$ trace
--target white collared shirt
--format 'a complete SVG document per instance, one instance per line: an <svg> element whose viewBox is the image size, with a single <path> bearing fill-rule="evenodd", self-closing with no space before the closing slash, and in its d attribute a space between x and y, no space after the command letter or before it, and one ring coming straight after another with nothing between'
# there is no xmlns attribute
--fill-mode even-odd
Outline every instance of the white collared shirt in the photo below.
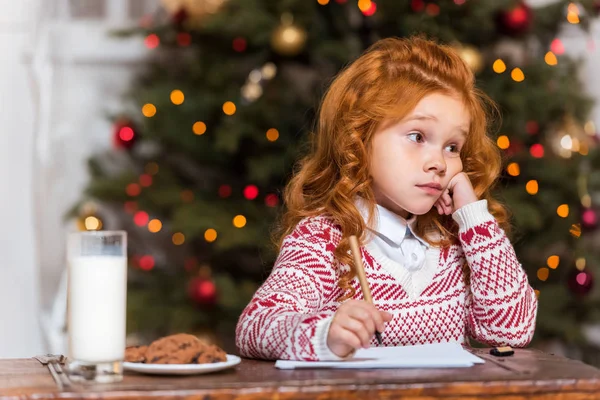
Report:
<svg viewBox="0 0 600 400"><path fill-rule="evenodd" d="M413 272L421 269L425 262L425 254L429 244L415 235L412 230L412 227L416 221L416 216L406 220L389 210L377 204L376 215L373 222L374 226L368 229L373 233L370 244L376 247L385 256L401 265L409 271ZM366 205L362 199L357 198L356 205L366 223L369 217Z"/></svg>

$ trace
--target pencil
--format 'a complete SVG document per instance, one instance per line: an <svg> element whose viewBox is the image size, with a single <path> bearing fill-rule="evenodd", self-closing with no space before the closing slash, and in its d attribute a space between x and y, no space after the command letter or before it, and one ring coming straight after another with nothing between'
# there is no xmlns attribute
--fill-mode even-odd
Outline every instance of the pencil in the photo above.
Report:
<svg viewBox="0 0 600 400"><path fill-rule="evenodd" d="M369 303L373 305L373 301L366 277L363 264L358 241L355 235L351 235L349 239L352 255L353 255L356 273L358 277L363 295L364 300ZM378 344L382 346L382 340L380 332L376 330L375 334Z"/></svg>

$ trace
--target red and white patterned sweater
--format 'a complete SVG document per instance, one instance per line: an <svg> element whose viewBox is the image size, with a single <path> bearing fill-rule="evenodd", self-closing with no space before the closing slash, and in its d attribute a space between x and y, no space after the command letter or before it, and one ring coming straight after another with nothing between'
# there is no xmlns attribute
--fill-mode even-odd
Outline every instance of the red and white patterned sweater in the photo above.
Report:
<svg viewBox="0 0 600 400"><path fill-rule="evenodd" d="M537 299L507 237L488 210L486 201L478 201L456 211L452 217L458 222L460 244L444 249L432 247L427 250L425 267L415 275L380 253L375 246L365 245L361 249L366 274L376 307L394 314L382 335L384 346L398 346L457 341L463 343L470 337L493 346L508 345L515 347L525 347L533 337L537 307ZM341 238L341 230L329 218L323 216L302 220L292 233L285 238L270 276L258 290L240 317L236 330L236 343L241 355L250 358L274 359L313 360L338 359L326 346L326 338L333 315L341 304L336 300L342 293L338 285L340 268L334 260L334 251ZM466 259L470 269L470 286L466 285L462 265ZM354 279L352 284L356 290L355 299L363 299L358 280ZM374 339L370 346L378 346Z"/></svg>

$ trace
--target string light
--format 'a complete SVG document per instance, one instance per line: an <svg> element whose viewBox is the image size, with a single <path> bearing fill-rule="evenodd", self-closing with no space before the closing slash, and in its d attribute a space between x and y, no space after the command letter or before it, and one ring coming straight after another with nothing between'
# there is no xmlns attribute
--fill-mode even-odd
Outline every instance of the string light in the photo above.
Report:
<svg viewBox="0 0 600 400"><path fill-rule="evenodd" d="M244 189L243 193L245 198L249 200L253 200L258 196L259 192L257 186L253 185L249 185L244 188Z"/></svg>
<svg viewBox="0 0 600 400"><path fill-rule="evenodd" d="M139 211L134 214L134 223L139 226L144 226L148 223L149 219L149 214L143 211Z"/></svg>
<svg viewBox="0 0 600 400"><path fill-rule="evenodd" d="M210 242L214 242L217 238L217 231L214 229L210 228L205 231L204 236L205 240L210 243Z"/></svg>
<svg viewBox="0 0 600 400"><path fill-rule="evenodd" d="M144 255L146 256L142 256L139 260L139 265L140 269L147 271L149 271L153 269L155 265L155 261L153 256L148 255Z"/></svg>
<svg viewBox="0 0 600 400"><path fill-rule="evenodd" d="M135 183L130 183L132 184L128 184L126 188L126 194L129 196L133 197L138 196L141 192L141 187L139 184Z"/></svg>
<svg viewBox="0 0 600 400"><path fill-rule="evenodd" d="M562 147L567 150L571 150L573 145L573 141L570 135L565 135L561 138L560 143L561 147Z"/></svg>
<svg viewBox="0 0 600 400"><path fill-rule="evenodd" d="M150 103L146 103L142 108L142 114L146 117L150 118L156 115L157 110L155 106L154 105Z"/></svg>
<svg viewBox="0 0 600 400"><path fill-rule="evenodd" d="M156 219L152 219L148 224L148 230L153 233L155 233L159 232L162 228L162 223L160 220Z"/></svg>
<svg viewBox="0 0 600 400"><path fill-rule="evenodd" d="M374 15L377 9L377 6L375 2L374 1L370 1L370 5L369 8L363 11L362 10L363 15L367 16L371 16Z"/></svg>
<svg viewBox="0 0 600 400"><path fill-rule="evenodd" d="M230 101L228 101L223 104L223 112L227 115L231 115L235 114L236 110L236 107L234 103Z"/></svg>
<svg viewBox="0 0 600 400"><path fill-rule="evenodd" d="M569 232L573 237L578 238L581 236L581 225L579 224L572 224L570 229Z"/></svg>
<svg viewBox="0 0 600 400"><path fill-rule="evenodd" d="M160 38L155 34L150 34L145 38L144 42L147 48L152 49L154 49L159 46L160 42Z"/></svg>
<svg viewBox="0 0 600 400"><path fill-rule="evenodd" d="M327 5L329 2L329 0L317 0L318 4L323 5Z"/></svg>
<svg viewBox="0 0 600 400"><path fill-rule="evenodd" d="M177 232L172 235L172 241L174 245L182 245L185 241L185 236L184 234L180 232Z"/></svg>
<svg viewBox="0 0 600 400"><path fill-rule="evenodd" d="M564 46L561 40L557 38L551 42L550 49L554 54L558 55L562 55L565 51Z"/></svg>
<svg viewBox="0 0 600 400"><path fill-rule="evenodd" d="M238 215L234 217L233 221L233 225L237 228L243 228L246 224L247 222L246 217L245 217L242 215Z"/></svg>
<svg viewBox="0 0 600 400"><path fill-rule="evenodd" d="M557 213L560 217L564 218L568 217L569 213L569 206L566 204L561 204L557 209Z"/></svg>
<svg viewBox="0 0 600 400"><path fill-rule="evenodd" d="M509 138L505 135L501 135L503 136L499 136L497 140L497 144L499 148L504 150L509 148L510 146L510 142Z"/></svg>
<svg viewBox="0 0 600 400"><path fill-rule="evenodd" d="M547 52L544 58L544 59L547 64L552 66L557 65L558 61L556 56L552 51L548 51L550 52Z"/></svg>
<svg viewBox="0 0 600 400"><path fill-rule="evenodd" d="M275 207L278 205L279 201L279 199L277 195L275 194L267 194L269 195L265 196L265 204L269 207Z"/></svg>
<svg viewBox="0 0 600 400"><path fill-rule="evenodd" d="M516 176L520 175L520 168L518 163L514 162L508 165L506 171L507 169L508 174L512 176Z"/></svg>
<svg viewBox="0 0 600 400"><path fill-rule="evenodd" d="M525 76L523 72L519 67L515 68L511 71L511 77L514 81L518 82L522 82L525 78Z"/></svg>
<svg viewBox="0 0 600 400"><path fill-rule="evenodd" d="M205 123L201 121L198 121L194 123L192 129L194 134L199 135L203 135L206 131L207 128Z"/></svg>
<svg viewBox="0 0 600 400"><path fill-rule="evenodd" d="M147 174L142 174L140 177L139 182L142 187L148 187L152 185L153 181L153 179L151 175Z"/></svg>
<svg viewBox="0 0 600 400"><path fill-rule="evenodd" d="M584 131L590 136L595 136L596 134L596 128L594 122L590 120L591 121L587 121L584 126Z"/></svg>
<svg viewBox="0 0 600 400"><path fill-rule="evenodd" d="M122 141L127 142L133 140L134 136L135 136L134 132L132 128L128 126L124 126L119 129L119 134L118 132L119 137Z"/></svg>
<svg viewBox="0 0 600 400"><path fill-rule="evenodd" d="M572 12L568 12L567 15L567 21L572 24L579 24L580 20L578 15Z"/></svg>
<svg viewBox="0 0 600 400"><path fill-rule="evenodd" d="M578 258L577 258L575 263L576 267L579 271L583 271L585 269L586 265L586 259L582 257Z"/></svg>
<svg viewBox="0 0 600 400"><path fill-rule="evenodd" d="M267 129L266 136L267 140L268 140L272 142L276 141L279 137L279 132L277 129L273 128L272 128L268 130Z"/></svg>
<svg viewBox="0 0 600 400"><path fill-rule="evenodd" d="M538 269L537 274L538 279L542 281L546 281L548 279L549 275L549 269L545 267L541 267L543 268Z"/></svg>
<svg viewBox="0 0 600 400"><path fill-rule="evenodd" d="M542 158L544 155L544 147L540 144L535 144L530 147L530 154L535 158Z"/></svg>
<svg viewBox="0 0 600 400"><path fill-rule="evenodd" d="M100 230L102 227L102 222L97 217L93 216L89 216L85 218L84 223L85 229L89 231Z"/></svg>
<svg viewBox="0 0 600 400"><path fill-rule="evenodd" d="M588 209L583 212L582 217L582 221L585 225L589 227L597 225L598 219L595 211L591 209Z"/></svg>
<svg viewBox="0 0 600 400"><path fill-rule="evenodd" d="M552 269L556 269L558 267L560 260L559 256L555 255L551 255L553 256L548 257L547 262L548 267Z"/></svg>
<svg viewBox="0 0 600 400"><path fill-rule="evenodd" d="M581 204L585 207L591 207L591 196L588 194L584 194L581 198Z"/></svg>
<svg viewBox="0 0 600 400"><path fill-rule="evenodd" d="M577 24L580 22L579 15L580 12L578 6L574 3L570 3L567 8L567 21L572 24Z"/></svg>
<svg viewBox="0 0 600 400"><path fill-rule="evenodd" d="M185 99L184 93L180 90L176 89L171 92L170 97L171 102L176 105L182 105Z"/></svg>
<svg viewBox="0 0 600 400"><path fill-rule="evenodd" d="M506 65L503 60L499 59L497 59L493 64L493 71L499 74L505 72L507 68Z"/></svg>
<svg viewBox="0 0 600 400"><path fill-rule="evenodd" d="M358 8L359 8L361 12L363 12L369 9L371 6L372 1L370 0L358 0Z"/></svg>
<svg viewBox="0 0 600 400"><path fill-rule="evenodd" d="M533 195L537 194L539 189L538 184L539 183L535 180L531 180L527 182L526 186L526 190L528 194Z"/></svg>

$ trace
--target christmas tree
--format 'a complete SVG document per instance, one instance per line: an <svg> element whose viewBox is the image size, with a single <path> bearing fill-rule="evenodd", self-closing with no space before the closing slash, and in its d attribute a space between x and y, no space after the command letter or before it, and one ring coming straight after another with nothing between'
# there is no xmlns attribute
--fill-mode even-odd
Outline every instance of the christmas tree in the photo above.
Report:
<svg viewBox="0 0 600 400"><path fill-rule="evenodd" d="M146 338L182 331L213 337L229 351L237 317L268 272L276 254L269 236L281 208L280 194L306 144L319 100L334 75L379 38L421 34L455 46L477 77L478 85L498 103L504 117L493 134L505 155L506 167L496 192L513 212L513 243L541 303L534 345L557 339L569 347L587 349L588 341L580 326L595 321L598 297L592 285L599 259L592 245L598 217L593 194L600 181L597 171L596 130L588 119L591 103L577 74L579 62L564 55L565 49L557 35L564 28L585 31L596 10L590 2L571 3L562 1L534 10L521 1L423 0L402 1L388 0L163 0L164 10L135 28L117 33L124 36L141 35L151 52L147 64L126 94L131 107L114 117L114 148L89 160L91 179L81 203L73 209L84 229L126 229L129 234L130 264L128 302L128 329Z"/></svg>

